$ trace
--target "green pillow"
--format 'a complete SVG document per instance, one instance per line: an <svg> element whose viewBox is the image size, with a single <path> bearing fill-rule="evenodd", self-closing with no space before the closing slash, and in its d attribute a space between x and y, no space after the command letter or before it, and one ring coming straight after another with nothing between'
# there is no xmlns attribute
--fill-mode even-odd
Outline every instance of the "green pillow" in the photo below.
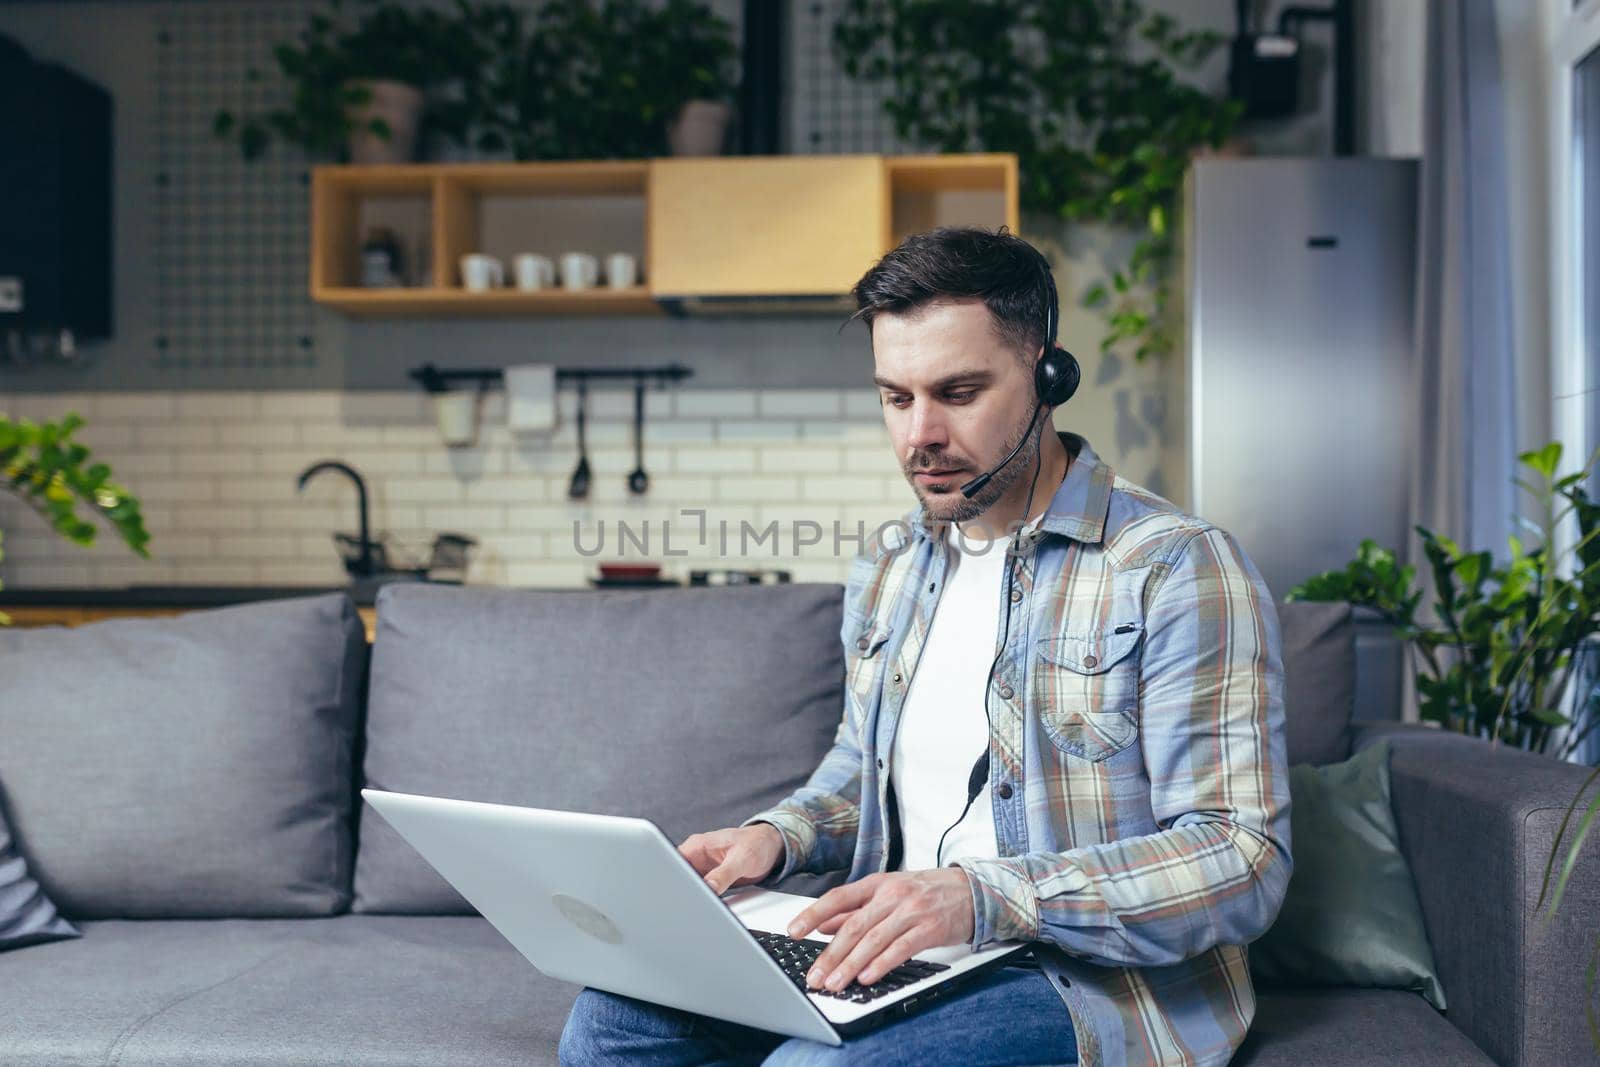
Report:
<svg viewBox="0 0 1600 1067"><path fill-rule="evenodd" d="M1267 932L1248 946L1252 974L1260 985L1379 987L1418 991L1441 1012L1446 1007L1410 869L1400 849L1390 801L1389 742L1380 740L1344 762L1321 766L1302 764L1290 767L1292 875L1280 913Z"/></svg>

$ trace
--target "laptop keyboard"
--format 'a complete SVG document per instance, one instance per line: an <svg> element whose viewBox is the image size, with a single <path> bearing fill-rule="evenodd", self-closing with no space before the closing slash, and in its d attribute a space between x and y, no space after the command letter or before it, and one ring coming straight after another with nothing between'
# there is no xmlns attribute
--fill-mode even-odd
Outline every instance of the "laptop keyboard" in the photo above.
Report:
<svg viewBox="0 0 1600 1067"><path fill-rule="evenodd" d="M827 942L809 939L795 939L781 934L751 929L756 939L778 963L785 973L803 990L809 993L862 1003L881 997L949 969L948 965L922 960L912 959L891 970L869 986L854 980L837 992L823 988L811 989L807 987L806 976L817 957L826 946Z"/></svg>

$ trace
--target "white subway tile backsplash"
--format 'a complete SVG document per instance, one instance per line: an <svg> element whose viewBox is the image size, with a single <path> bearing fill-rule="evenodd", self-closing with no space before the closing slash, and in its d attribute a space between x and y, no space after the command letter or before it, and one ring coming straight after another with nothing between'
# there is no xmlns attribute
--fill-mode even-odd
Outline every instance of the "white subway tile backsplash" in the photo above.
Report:
<svg viewBox="0 0 1600 1067"><path fill-rule="evenodd" d="M885 493L882 479L874 478L824 476L802 478L801 498L807 500L832 501L844 502L851 501L872 501L884 499Z"/></svg>
<svg viewBox="0 0 1600 1067"><path fill-rule="evenodd" d="M760 469L764 472L789 472L807 474L835 472L842 469L842 453L839 449L801 446L788 447L765 447L760 450Z"/></svg>
<svg viewBox="0 0 1600 1067"><path fill-rule="evenodd" d="M147 582L270 582L341 585L345 579L331 534L357 531L355 488L338 475L320 476L297 492L296 475L319 460L342 460L359 470L368 483L373 534L423 561L436 531L455 530L481 539L469 581L542 586L584 585L601 559L659 558L679 578L694 567L761 566L789 568L799 580L842 580L856 548L836 545L836 528L844 515L898 516L913 502L889 448L875 389L653 389L646 394L645 466L652 479L649 494L636 498L625 484L634 465L631 388L591 390L591 499L569 502L565 492L578 456L569 389L560 394L564 419L551 435L511 434L504 425L504 396L487 393L477 444L447 448L438 436L428 398L409 389L347 395L341 391L9 394L0 409L42 419L79 409L88 421L79 436L141 502L154 560L140 560L119 543L85 551L28 522L0 493L1 575L9 585ZM648 539L648 550L617 543L622 527ZM700 519L684 510L704 509L707 538L698 537Z"/></svg>
<svg viewBox="0 0 1600 1067"><path fill-rule="evenodd" d="M176 414L177 394L166 392L106 392L95 394L92 406L85 414L85 419L100 423L169 419Z"/></svg>
<svg viewBox="0 0 1600 1067"><path fill-rule="evenodd" d="M342 394L335 392L297 390L266 392L258 394L258 415L265 420L334 421L340 417L342 408Z"/></svg>
<svg viewBox="0 0 1600 1067"><path fill-rule="evenodd" d="M223 558L272 559L295 560L301 555L294 536L253 534L219 534L216 538L216 556Z"/></svg>
<svg viewBox="0 0 1600 1067"><path fill-rule="evenodd" d="M837 417L842 413L842 392L838 390L787 389L783 390L762 390L759 395L759 409L762 415L782 416Z"/></svg>
<svg viewBox="0 0 1600 1067"><path fill-rule="evenodd" d="M425 505L422 509L422 524L428 528L478 534L484 534L506 530L506 508L501 505Z"/></svg>
<svg viewBox="0 0 1600 1067"><path fill-rule="evenodd" d="M254 475L257 471L258 454L250 451L223 451L202 450L180 452L175 459L178 474Z"/></svg>
<svg viewBox="0 0 1600 1067"><path fill-rule="evenodd" d="M718 478L717 497L718 502L775 502L798 500L800 480L796 477L762 476L740 476Z"/></svg>
<svg viewBox="0 0 1600 1067"><path fill-rule="evenodd" d="M236 531L256 528L256 513L252 508L217 504L206 505L180 504L177 508L177 522L184 528L196 530Z"/></svg>
<svg viewBox="0 0 1600 1067"><path fill-rule="evenodd" d="M136 425L136 439L140 448L147 449L162 447L177 449L191 448L197 449L214 447L217 441L217 429L214 423L202 420L183 422L147 422Z"/></svg>
<svg viewBox="0 0 1600 1067"><path fill-rule="evenodd" d="M785 444L797 442L799 438L799 423L794 420L773 418L749 420L722 420L717 425L717 441L730 443Z"/></svg>
<svg viewBox="0 0 1600 1067"><path fill-rule="evenodd" d="M707 473L750 472L756 470L756 451L752 448L727 446L711 447L686 446L676 449L674 454L673 469L680 473L702 474Z"/></svg>
<svg viewBox="0 0 1600 1067"><path fill-rule="evenodd" d="M844 395L844 417L852 419L869 419L881 421L883 412L880 394L874 389L847 390Z"/></svg>
<svg viewBox="0 0 1600 1067"><path fill-rule="evenodd" d="M682 390L676 397L676 414L681 417L729 417L752 416L757 413L756 392L748 390L724 389Z"/></svg>
<svg viewBox="0 0 1600 1067"><path fill-rule="evenodd" d="M279 446L292 446L298 444L298 429L294 423L285 421L263 421L259 422L225 422L218 426L217 436L219 443L225 447L252 446L272 447Z"/></svg>
<svg viewBox="0 0 1600 1067"><path fill-rule="evenodd" d="M176 394L176 416L181 419L242 420L254 420L259 412L257 394L251 392L223 391L194 392Z"/></svg>
<svg viewBox="0 0 1600 1067"><path fill-rule="evenodd" d="M266 560L259 563L256 568L256 580L267 584L292 584L324 585L336 587L343 585L349 580L338 561L331 556L327 560L320 563L309 560L286 562Z"/></svg>

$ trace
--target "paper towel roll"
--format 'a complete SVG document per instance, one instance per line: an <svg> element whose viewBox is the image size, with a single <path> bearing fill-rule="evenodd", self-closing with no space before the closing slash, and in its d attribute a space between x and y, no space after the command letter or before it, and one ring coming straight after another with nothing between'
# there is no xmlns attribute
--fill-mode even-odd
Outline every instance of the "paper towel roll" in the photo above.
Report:
<svg viewBox="0 0 1600 1067"><path fill-rule="evenodd" d="M557 418L555 366L547 364L528 364L505 368L503 373L507 402L507 425L511 432L547 433L555 429Z"/></svg>

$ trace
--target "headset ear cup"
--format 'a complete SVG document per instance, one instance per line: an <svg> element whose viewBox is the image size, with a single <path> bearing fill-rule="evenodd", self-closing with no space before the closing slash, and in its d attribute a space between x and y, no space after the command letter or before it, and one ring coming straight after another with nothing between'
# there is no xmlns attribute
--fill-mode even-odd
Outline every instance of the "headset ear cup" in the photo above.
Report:
<svg viewBox="0 0 1600 1067"><path fill-rule="evenodd" d="M1040 359L1035 367L1035 386L1039 400L1046 405L1056 407L1066 403L1077 391L1081 377L1081 370L1075 356L1057 344L1052 351Z"/></svg>

